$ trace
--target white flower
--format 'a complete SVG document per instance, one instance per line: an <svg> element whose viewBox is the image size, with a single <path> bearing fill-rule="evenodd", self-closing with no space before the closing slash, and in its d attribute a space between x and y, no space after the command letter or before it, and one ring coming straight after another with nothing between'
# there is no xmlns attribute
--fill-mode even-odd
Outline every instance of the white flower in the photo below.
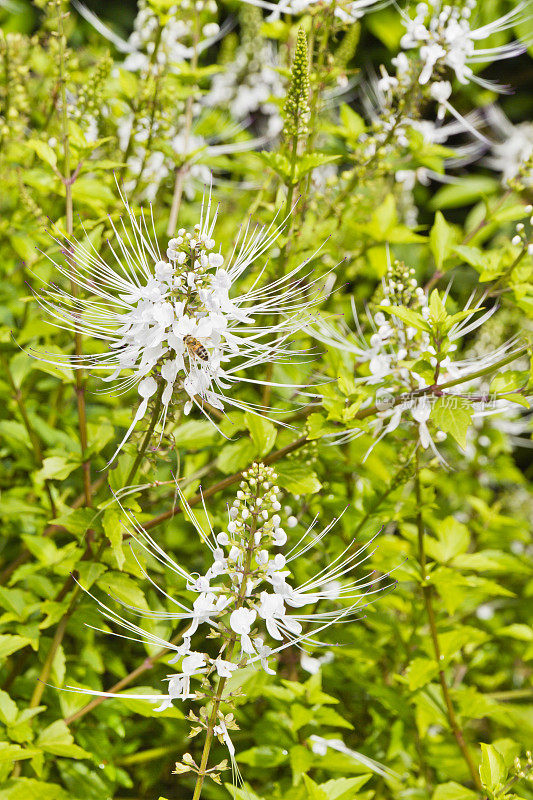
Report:
<svg viewBox="0 0 533 800"><path fill-rule="evenodd" d="M240 638L240 642L243 652L249 655L255 652L249 635L252 626L255 621L257 614L255 610L242 607L232 612L229 622L230 627Z"/></svg>
<svg viewBox="0 0 533 800"><path fill-rule="evenodd" d="M127 55L121 67L127 70L135 72L155 71L159 67L168 65L173 71L179 63L191 59L195 52L201 53L223 36L227 28L221 28L214 22L206 23L202 29L203 38L193 47L194 29L193 17L186 18L175 5L169 8L164 25L160 19L148 6L145 0L139 0L139 9L134 21L134 28L127 41L113 31L96 15L78 0L73 0L74 7L100 34L113 43L118 50ZM157 50L154 58L154 49L157 41Z"/></svg>
<svg viewBox="0 0 533 800"><path fill-rule="evenodd" d="M511 42L501 46L476 49L476 45L496 33L513 27L521 19L526 3L520 3L508 13L486 25L476 28L471 27L470 17L477 4L475 0L468 0L462 7L450 5L442 5L440 0L430 0L430 3L419 3L416 7L416 16L412 18L402 11L402 18L407 31L400 42L403 49L417 48L423 64L419 77L419 83L423 85L428 83L440 68L445 66L452 70L460 83L465 84L472 80L483 87L498 91L502 88L476 75L470 64L486 63L516 56L525 51L525 45L520 42Z"/></svg>
<svg viewBox="0 0 533 800"><path fill-rule="evenodd" d="M284 632L289 631L293 634L299 635L302 630L301 624L295 620L288 617L287 618L283 599L279 594L273 594L263 591L260 597L260 604L258 608L259 616L265 620L267 629L272 638L282 641Z"/></svg>
<svg viewBox="0 0 533 800"><path fill-rule="evenodd" d="M252 229L250 221L239 235L231 255L214 252L213 235L218 211L211 215L211 194L203 202L201 218L192 235L186 232L170 241L163 259L154 233L150 233L144 213L138 220L125 200L131 229L121 232L113 225L117 244L108 243L116 263L109 263L92 247L59 235L57 240L66 256L67 267L51 260L58 272L71 280L88 295L80 300L52 285L36 297L58 326L75 329L104 343L109 349L99 354L68 358L73 367L112 373L103 380L115 382L116 390L125 391L136 384L141 402L113 458L130 436L138 422L146 415L151 399L161 408L160 419L163 428L171 402L181 396L187 399L185 414L195 405L205 414L206 403L222 411L225 403L259 414L261 407L248 404L225 392L239 381L262 385L263 381L245 376L248 369L296 356L288 341L309 315L318 280L304 286L300 277L306 262L261 288L258 281L239 295L235 289L240 277L272 246L283 230L283 225ZM51 355L44 358L52 363L62 359ZM253 325L260 316L267 324Z"/></svg>
<svg viewBox="0 0 533 800"><path fill-rule="evenodd" d="M220 677L230 678L233 672L238 668L237 664L223 659L219 657L214 661L213 665L216 669L217 673Z"/></svg>
<svg viewBox="0 0 533 800"><path fill-rule="evenodd" d="M269 20L277 20L284 14L302 14L309 8L314 5L329 5L335 2L335 8L334 13L343 23L352 23L364 16L364 14L382 5L382 0L280 0L277 4L264 0L243 0L251 4L272 11Z"/></svg>
<svg viewBox="0 0 533 800"><path fill-rule="evenodd" d="M486 298L475 300L472 295L456 320L448 322L445 334L441 332L435 339L432 327L418 329L406 324L392 312L385 318L383 310L404 306L416 311L426 321L433 322L432 314L438 310L449 321L445 308L447 291L442 301L437 292L429 298L413 276L414 271L397 263L394 268L404 270L400 279L390 266L382 287L385 298L381 303L382 310L372 314L368 308L366 312L371 331L369 338L365 337L354 303L352 307L358 338L354 337L347 327L340 330L322 320L312 335L327 345L352 353L358 361L367 363L369 374L354 380L376 388L367 402L377 408L369 425L374 440L366 453L365 459L380 440L397 429L405 420L405 412L418 427L418 443L424 449L429 449L446 465L433 440L443 441L439 435L432 436L430 429L436 428L431 412L435 398L454 404L456 392L460 402L465 390L472 393L471 405L474 417L486 414L482 379L468 382L469 374L492 366L504 357L519 351L516 340L510 340L501 346L476 358L460 358L456 356L457 342L480 327L491 318L497 309L496 304L484 310L482 304ZM361 427L330 435L335 442L345 441L364 435ZM439 385L455 379L465 379L460 387L439 391ZM493 411L506 412L513 408L509 401L504 401ZM422 366L417 373L416 363L433 368L429 377Z"/></svg>
<svg viewBox="0 0 533 800"><path fill-rule="evenodd" d="M361 610L383 586L382 576L376 587L371 573L357 579L351 574L372 556L371 542L357 550L354 541L337 555L330 563L299 586L292 586L288 567L283 572L270 570L271 562L264 566L257 556L271 537L275 522L281 522L279 515L271 513L279 491L275 483L275 474L271 468L256 464L243 474L244 482L253 480L254 494L241 501L240 522L245 504L254 523L249 528L243 524L235 535L236 547L246 554L246 567L230 565L229 559L220 559L220 549L213 530L204 531L186 501L178 485L177 489L184 511L217 563L227 562L224 570L213 580L213 592L199 594L191 608L153 583L170 604L171 611L139 609L122 603L127 609L154 620L167 620L175 624L185 620L193 621L180 645L163 639L110 609L104 602L94 597L104 616L123 632L114 634L160 647L167 647L175 653L172 663L181 660L181 670L168 678L168 692L160 695L127 695L131 698L148 699L161 704L158 710L167 709L174 699L185 700L191 697L190 680L199 677L205 682L215 672L221 680L226 680L241 667L256 665L271 675L276 672L268 661L290 645L318 647L321 643L317 636L332 625L358 618ZM124 509L129 533L146 552L181 579L190 591L195 591L193 577L176 563L136 521L129 512ZM315 531L316 517L300 539L277 563L277 567L285 567L319 544L329 533L337 520L333 520L320 531ZM210 639L215 634L223 639L223 644L216 658L190 648L192 634L198 635L205 624L209 627ZM112 695L87 689L81 692L107 697ZM255 501L258 495L262 498L261 511ZM266 508L269 513L266 521L261 513ZM327 603L326 610L318 609L321 602ZM254 533L256 529L262 533L258 541Z"/></svg>
<svg viewBox="0 0 533 800"><path fill-rule="evenodd" d="M493 105L486 110L488 121L500 140L492 143L490 156L486 160L487 165L494 170L501 173L504 183L517 176L523 167L533 155L533 123L527 120L514 126L499 107ZM533 169L521 178L527 186L533 186Z"/></svg>

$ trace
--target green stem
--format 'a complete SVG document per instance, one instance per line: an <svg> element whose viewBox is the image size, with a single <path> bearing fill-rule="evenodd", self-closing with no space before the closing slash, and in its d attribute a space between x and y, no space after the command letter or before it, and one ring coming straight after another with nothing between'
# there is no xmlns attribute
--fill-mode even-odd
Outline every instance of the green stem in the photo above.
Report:
<svg viewBox="0 0 533 800"><path fill-rule="evenodd" d="M390 407L393 407L403 402L411 397L418 397L430 394L438 394L444 390L490 374L502 367L514 361L528 352L530 345L524 345L518 350L508 355L491 365L459 378L453 379L444 383L431 385L414 391L408 395L404 394L399 395L394 398ZM376 413L380 409L374 405L361 410L355 414L354 419L363 419Z"/></svg>
<svg viewBox="0 0 533 800"><path fill-rule="evenodd" d="M192 800L199 800L206 772L211 747L214 737L214 728L217 722L220 705L222 701L224 689L227 681L226 677L221 677L218 682L211 712L208 723L207 732ZM253 553L255 546L255 534L257 527L257 511L252 511L253 514L247 546L245 563L243 569L243 573L235 606L235 610L241 608L244 602ZM224 659L231 662L236 642L236 634L232 633L227 645ZM255 501L252 508L256 508Z"/></svg>
<svg viewBox="0 0 533 800"><path fill-rule="evenodd" d="M190 507L194 507L217 493L229 487L238 482L242 479L242 471L238 471L213 485L207 489L201 494L197 494L188 501ZM293 452L304 446L308 441L305 435L290 444L278 450L261 460L264 464L269 465L278 461L290 452ZM144 530L149 530L182 512L181 506L173 506L172 508L147 521L143 526Z"/></svg>
<svg viewBox="0 0 533 800"><path fill-rule="evenodd" d="M175 183L169 220L166 232L168 236L173 236L176 228L183 192L183 187L186 173L189 167L187 160L187 152L192 128L193 116L194 94L191 88L191 92L187 98L186 105L184 136L184 162L176 171ZM191 68L194 72L198 65L198 45L200 33L199 26L199 18L198 13L195 13L195 23L193 45L193 56L191 60Z"/></svg>
<svg viewBox="0 0 533 800"><path fill-rule="evenodd" d="M415 456L416 461L415 484L417 511L416 517L418 548L418 557L421 574L421 587L423 595L425 608L428 620L435 658L438 668L438 674L446 708L449 724L470 773L473 783L478 791L484 791L474 760L466 743L464 735L457 718L442 665L442 656L432 601L432 587L428 580L424 535L424 526L422 512L422 494L420 478L420 469L418 449Z"/></svg>
<svg viewBox="0 0 533 800"><path fill-rule="evenodd" d="M73 206L72 187L77 171L72 176L70 162L70 150L67 109L65 66L65 37L63 23L64 16L61 7L61 0L58 0L58 28L59 50L59 77L61 104L61 121L64 161L62 181L65 189L66 228L67 238L71 237L73 233ZM85 382L82 369L75 369L75 387L77 403L81 453L84 458L88 445L85 394ZM85 499L86 506L90 507L92 503L90 459L84 459L82 464ZM75 348L76 360L79 361L82 354L82 335L76 325L75 332ZM71 278L71 291L74 298L78 298L78 287L75 280Z"/></svg>
<svg viewBox="0 0 533 800"><path fill-rule="evenodd" d="M16 403L31 443L34 454L35 460L39 468L42 467L43 461L40 443L28 415L22 392L16 385L6 357L2 357L2 364ZM50 481L45 480L44 484L49 499L52 518L56 516L56 508L51 489Z"/></svg>

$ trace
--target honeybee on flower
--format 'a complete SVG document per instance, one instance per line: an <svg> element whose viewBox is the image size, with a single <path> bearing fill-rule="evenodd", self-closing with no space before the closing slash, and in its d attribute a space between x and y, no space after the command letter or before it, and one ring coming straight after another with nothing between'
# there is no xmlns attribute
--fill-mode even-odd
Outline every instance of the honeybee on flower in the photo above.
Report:
<svg viewBox="0 0 533 800"><path fill-rule="evenodd" d="M69 363L75 368L107 373L101 380L113 383L113 391L124 392L136 386L141 401L129 427L115 453L115 457L154 401L163 428L172 402L183 396L185 415L196 405L206 415L206 403L222 412L226 404L260 414L261 407L244 401L227 391L239 381L263 386L266 382L248 373L252 368L295 357L292 336L309 321L309 310L320 295L317 280L304 271L309 259L279 278L262 283L262 269L250 287L239 294L235 287L243 274L273 245L283 231L284 223L252 227L251 220L241 227L230 256L223 255L214 237L218 208L213 213L211 192L202 203L200 221L191 232L181 228L161 253L150 210L151 231L145 213L137 217L126 199L122 197L129 221L129 230L122 222L122 230L111 222L117 243L108 243L114 262L108 263L96 249L60 234L55 238L64 253L66 266L49 257L59 274L71 279L87 296L78 298L67 291L51 285L35 295L54 323L106 343L107 351L91 355L74 356L38 355L51 362ZM258 325L258 317L266 321Z"/></svg>

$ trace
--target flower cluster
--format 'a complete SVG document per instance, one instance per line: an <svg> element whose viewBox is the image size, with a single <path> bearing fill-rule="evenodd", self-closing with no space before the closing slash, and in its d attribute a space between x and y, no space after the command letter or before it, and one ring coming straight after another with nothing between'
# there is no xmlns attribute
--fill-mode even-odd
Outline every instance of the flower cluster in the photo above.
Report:
<svg viewBox="0 0 533 800"><path fill-rule="evenodd" d="M429 296L417 282L414 270L397 261L390 265L382 286L382 295L377 300L377 309L373 312L367 308L367 318L372 330L368 341L364 335L354 305L353 312L359 336L356 341L351 340L345 331L340 332L323 321L315 335L324 343L352 353L366 368L364 377L356 378L356 382L375 387L375 393L370 402L375 403L376 413L370 425L374 441L368 452L386 435L397 429L408 411L410 420L418 427L420 447L430 449L443 462L435 443L445 441L447 434L439 426L432 412L437 399L442 403L448 402L453 415L453 403L462 408L466 403L473 413L484 413L489 398L481 380L470 381L469 374L489 368L503 357L512 353L517 342L510 340L491 352L474 359L455 357L459 341L487 321L498 308L494 305L484 311L480 302L471 297L462 311L449 315L446 309L447 292L442 299L436 289ZM361 436L365 428L360 427L340 434L343 440ZM457 380L462 386L458 396L446 383ZM497 406L498 411L506 410L510 404L502 399ZM429 426L436 432L433 437Z"/></svg>
<svg viewBox="0 0 533 800"><path fill-rule="evenodd" d="M334 14L342 24L349 24L355 22L362 17L369 11L380 6L383 0L281 0L277 4L263 0L244 0L251 4L264 8L272 12L269 19L277 20L284 14L297 15L334 5Z"/></svg>
<svg viewBox="0 0 533 800"><path fill-rule="evenodd" d="M321 644L315 637L330 626L356 618L374 593L384 588L383 580L366 575L356 580L351 573L372 556L367 545L358 548L353 541L326 567L298 586L291 579L290 563L304 555L327 535L335 523L335 519L322 530L315 533L316 518L294 546L282 553L288 538L282 525L280 495L275 470L261 463L255 463L242 475L243 479L228 513L226 525L217 534L211 527L207 533L196 519L178 487L183 508L211 553L212 564L204 575L192 574L173 560L127 511L128 533L149 553L168 568L195 597L190 606L160 588L171 609L149 612L127 606L131 610L158 620L188 621L181 644L164 640L118 614L101 601L97 601L104 616L136 639L166 647L175 653L170 663L179 663L179 670L167 677L167 692L160 695L127 695L159 702L158 711L167 709L174 701L215 697L216 726L214 732L228 747L231 757L234 751L227 729L227 720L219 710L227 680L239 669L254 665L271 675L275 674L275 656L291 645L315 647ZM195 733L208 726L205 715L193 715L199 726ZM208 652L206 646L209 639L219 640L216 652ZM194 762L186 761L179 769L194 769ZM191 691L192 680L199 682L199 691ZM83 693L108 696L104 693L80 689ZM328 605L327 611L317 610L322 601ZM215 695L210 685L216 682Z"/></svg>
<svg viewBox="0 0 533 800"><path fill-rule="evenodd" d="M202 100L207 107L217 106L222 107L227 106L235 120L242 121L254 117L254 123L270 137L276 137L280 132L283 124L277 105L272 101L283 96L283 82L277 69L278 65L277 53L272 44L261 37L262 16L260 11L253 7L243 6L240 15L242 34L242 40L229 63L224 65L224 69L217 73L213 78L210 90ZM262 119L257 119L258 113Z"/></svg>
<svg viewBox="0 0 533 800"><path fill-rule="evenodd" d="M126 55L122 67L133 72L148 73L166 65L171 69L182 62L190 59L196 50L201 52L211 46L221 36L221 29L214 19L218 10L215 0L180 0L170 7L165 15L164 21L151 9L145 0L139 0L138 12L134 22L134 28L128 39L124 40L114 32L91 11L78 0L73 0L74 5L79 13L101 34L116 46L118 50ZM193 45L195 37L198 41Z"/></svg>
<svg viewBox="0 0 533 800"><path fill-rule="evenodd" d="M512 42L503 46L486 48L476 50L476 43L485 40L495 33L512 27L520 18L524 5L520 3L512 11L484 26L473 28L470 21L472 11L477 7L477 0L465 0L464 5L442 5L441 0L430 0L429 4L421 1L416 7L416 15L412 18L404 13L403 18L406 30L401 42L401 47L406 50L417 49L420 58L421 68L418 79L421 85L428 84L434 77L447 68L452 71L460 83L465 84L472 81L486 88L498 88L475 73L470 64L485 63L518 55L525 50L521 42Z"/></svg>
<svg viewBox="0 0 533 800"><path fill-rule="evenodd" d="M115 387L124 391L136 384L141 401L130 426L116 452L120 449L147 411L150 399L156 397L163 426L171 403L181 391L188 398L184 410L187 415L195 403L205 414L205 403L222 412L225 401L256 414L261 410L225 393L224 389L239 381L259 384L264 382L241 375L245 370L296 355L286 340L308 320L308 309L318 297L316 280L304 283L302 272L306 262L261 288L255 281L250 289L230 297L234 285L243 274L276 241L284 225L252 228L250 221L240 231L229 259L218 250L213 234L219 209L213 213L210 193L203 201L200 221L191 233L181 228L177 236L169 240L164 257L160 252L154 229L151 235L144 213L138 220L126 200L131 232L124 227L122 235L113 224L119 252L109 246L117 262L115 266L108 264L96 250L92 251L79 241L57 238L66 258L67 266L53 262L60 273L70 278L89 295L89 299L80 299L52 285L37 296L40 303L61 326L77 330L107 343L110 351L99 354L68 358L73 367L112 372L103 380L119 382ZM279 321L263 327L249 327L258 316L276 316Z"/></svg>

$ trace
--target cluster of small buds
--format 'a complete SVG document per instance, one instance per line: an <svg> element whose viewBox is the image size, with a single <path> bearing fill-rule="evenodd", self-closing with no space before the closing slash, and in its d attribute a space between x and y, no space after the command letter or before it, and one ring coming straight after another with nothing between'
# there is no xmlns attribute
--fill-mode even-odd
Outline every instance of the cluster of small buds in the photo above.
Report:
<svg viewBox="0 0 533 800"><path fill-rule="evenodd" d="M511 240L512 245L518 247L527 248L529 255L533 255L533 243L530 243L526 231L525 226L523 222L518 222L515 227L515 234ZM533 211L533 205L527 205L524 209L524 213L527 215L531 215ZM530 216L529 222L532 227L533 225L533 216Z"/></svg>
<svg viewBox="0 0 533 800"><path fill-rule="evenodd" d="M283 111L285 121L283 131L287 141L307 135L308 130L308 121L310 113L309 98L308 50L305 31L300 27L298 33L294 57L291 69L291 78Z"/></svg>
<svg viewBox="0 0 533 800"><path fill-rule="evenodd" d="M155 267L156 277L163 277L171 273L174 279L173 284L174 290L186 288L190 295L191 290L199 291L203 287L207 285L205 277L207 270L221 268L224 262L223 256L219 253L212 252L216 244L214 239L200 231L200 225L196 224L192 234L183 228L179 229L176 236L168 241L166 253L168 262L159 262Z"/></svg>
<svg viewBox="0 0 533 800"><path fill-rule="evenodd" d="M418 286L414 268L407 267L403 261L395 260L388 268L384 281L383 292L386 296L385 300L380 303L383 305L411 305L415 300L414 305L425 305L425 294L423 289Z"/></svg>
<svg viewBox="0 0 533 800"><path fill-rule="evenodd" d="M303 463L307 466L311 466L316 463L318 456L318 444L317 440L312 440L307 443L300 449L298 453L293 452L288 454L287 457L290 460L296 460Z"/></svg>
<svg viewBox="0 0 533 800"><path fill-rule="evenodd" d="M517 778L522 779L526 779L533 782L533 755L531 751L526 751L524 764L518 756L514 762L514 773Z"/></svg>
<svg viewBox="0 0 533 800"><path fill-rule="evenodd" d="M89 80L85 84L81 86L78 93L76 110L79 118L83 120L85 115L98 116L101 108L104 88L106 82L111 71L113 62L110 56L106 55L95 65L91 71Z"/></svg>
<svg viewBox="0 0 533 800"><path fill-rule="evenodd" d="M22 134L30 108L27 90L27 77L29 69L28 58L29 39L20 33L5 33L0 28L0 60L3 66L2 75L0 82L0 137L5 138L16 138Z"/></svg>
<svg viewBox="0 0 533 800"><path fill-rule="evenodd" d="M37 203L24 183L21 177L19 177L18 187L19 189L19 195L22 205L25 209L41 228L45 228L48 223L48 219L41 208Z"/></svg>

